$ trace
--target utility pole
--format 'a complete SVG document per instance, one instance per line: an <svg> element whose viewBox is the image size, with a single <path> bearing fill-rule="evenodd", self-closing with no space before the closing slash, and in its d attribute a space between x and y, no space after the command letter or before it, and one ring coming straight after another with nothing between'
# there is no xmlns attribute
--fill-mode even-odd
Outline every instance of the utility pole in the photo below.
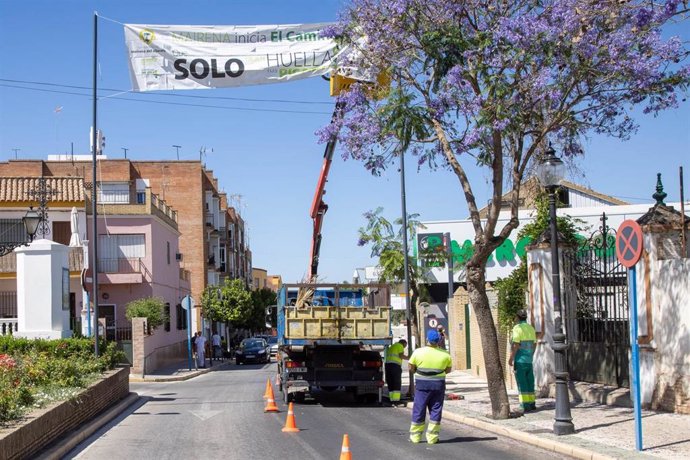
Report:
<svg viewBox="0 0 690 460"><path fill-rule="evenodd" d="M124 158L127 159L127 151L130 149L126 148L121 148L124 152Z"/></svg>
<svg viewBox="0 0 690 460"><path fill-rule="evenodd" d="M175 147L176 149L177 160L179 161L179 149L182 147L178 145L173 145L174 149Z"/></svg>
<svg viewBox="0 0 690 460"><path fill-rule="evenodd" d="M18 152L22 149L16 148L12 148L14 149L10 149L14 151L15 156L15 160L19 159L18 158Z"/></svg>

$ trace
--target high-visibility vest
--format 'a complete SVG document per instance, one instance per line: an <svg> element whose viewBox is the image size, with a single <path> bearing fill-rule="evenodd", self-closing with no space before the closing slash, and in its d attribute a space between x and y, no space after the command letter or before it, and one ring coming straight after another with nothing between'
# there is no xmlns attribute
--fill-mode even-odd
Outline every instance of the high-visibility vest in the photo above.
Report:
<svg viewBox="0 0 690 460"><path fill-rule="evenodd" d="M534 347L536 342L536 334L535 330L531 325L526 323L526 321L519 321L521 322L513 327L511 339L512 343L520 345L514 359L515 363L525 364L532 363Z"/></svg>
<svg viewBox="0 0 690 460"><path fill-rule="evenodd" d="M399 342L392 345L387 349L386 354L386 363L393 363L397 364L402 365L402 360L399 354L404 353L404 346Z"/></svg>
<svg viewBox="0 0 690 460"><path fill-rule="evenodd" d="M419 380L445 380L445 369L452 366L451 356L446 351L431 347L423 347L415 350L409 360L409 363L416 366L415 378Z"/></svg>

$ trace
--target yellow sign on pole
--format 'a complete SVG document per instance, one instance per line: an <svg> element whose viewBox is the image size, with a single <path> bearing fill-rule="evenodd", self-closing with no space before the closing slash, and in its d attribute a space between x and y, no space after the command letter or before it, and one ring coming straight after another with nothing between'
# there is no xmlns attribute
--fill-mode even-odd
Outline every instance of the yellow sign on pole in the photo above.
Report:
<svg viewBox="0 0 690 460"><path fill-rule="evenodd" d="M376 83L369 82L348 77L336 74L330 76L330 95L333 97L337 96L349 90L352 85L358 82L363 83L369 87L367 93L372 99L377 100L387 96L390 86L391 78L387 72L382 72L377 76Z"/></svg>

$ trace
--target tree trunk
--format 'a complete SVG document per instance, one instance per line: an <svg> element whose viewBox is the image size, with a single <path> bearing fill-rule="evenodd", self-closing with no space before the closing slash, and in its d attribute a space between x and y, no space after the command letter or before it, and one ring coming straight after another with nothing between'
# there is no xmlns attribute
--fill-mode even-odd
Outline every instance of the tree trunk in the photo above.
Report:
<svg viewBox="0 0 690 460"><path fill-rule="evenodd" d="M470 266L468 263L467 270L467 278L469 299L476 316L480 332L488 386L492 409L492 416L496 419L508 419L510 414L510 407L505 384L502 365L499 352L497 332L491 311L485 285L485 268L483 264Z"/></svg>

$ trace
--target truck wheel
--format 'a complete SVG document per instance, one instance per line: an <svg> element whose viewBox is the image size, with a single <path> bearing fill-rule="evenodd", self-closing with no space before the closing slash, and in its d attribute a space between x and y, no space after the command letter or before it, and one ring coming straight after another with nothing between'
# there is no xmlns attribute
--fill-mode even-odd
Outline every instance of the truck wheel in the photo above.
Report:
<svg viewBox="0 0 690 460"><path fill-rule="evenodd" d="M305 399L305 394L304 392L300 392L295 394L294 393L294 398L295 402L300 404L304 403Z"/></svg>

